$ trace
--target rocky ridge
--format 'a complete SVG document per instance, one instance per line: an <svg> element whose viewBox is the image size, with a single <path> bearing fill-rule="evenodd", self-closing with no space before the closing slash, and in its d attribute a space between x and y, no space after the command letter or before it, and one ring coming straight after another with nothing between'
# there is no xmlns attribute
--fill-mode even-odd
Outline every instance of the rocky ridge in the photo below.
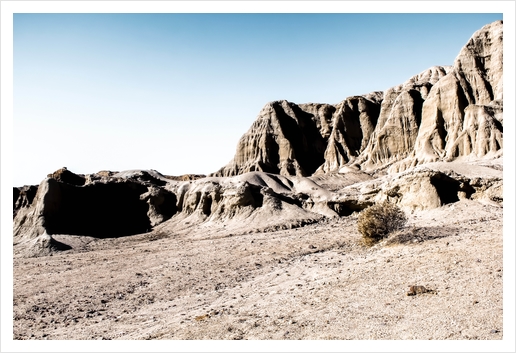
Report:
<svg viewBox="0 0 516 353"><path fill-rule="evenodd" d="M213 176L231 176L253 171L262 171L284 175L309 176L317 172L337 172L344 167L365 170L371 170L390 167L393 172L403 171L409 167L430 162L454 160L464 158L498 157L503 154L503 21L496 21L475 32L456 58L453 66L430 68L412 77L404 83L383 92L374 92L367 95L350 97L335 105L325 104L297 104L285 101L270 102L264 107L247 133L243 135L238 144L236 155L230 163L216 172Z"/></svg>

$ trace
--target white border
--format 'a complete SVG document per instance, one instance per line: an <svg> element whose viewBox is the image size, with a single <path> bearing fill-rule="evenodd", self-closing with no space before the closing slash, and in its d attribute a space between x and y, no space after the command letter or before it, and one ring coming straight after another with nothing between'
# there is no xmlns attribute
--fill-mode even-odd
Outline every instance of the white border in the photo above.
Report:
<svg viewBox="0 0 516 353"><path fill-rule="evenodd" d="M224 352L257 351L311 352L318 351L336 352L341 351L356 351L413 352L417 351L512 352L516 350L514 341L515 323L514 299L515 257L514 207L515 187L513 181L515 169L514 161L515 139L512 135L504 140L504 172L508 177L504 187L505 212L504 217L504 339L500 341L265 341L240 342L220 341L79 341L12 341L12 237L11 198L12 176L13 88L13 13L151 13L174 12L207 13L246 13L250 12L273 13L419 13L503 13L504 24L504 114L507 118L504 122L506 133L512 134L516 131L514 119L515 75L514 47L515 39L515 2L509 1L322 1L106 1L1 1L1 208L2 212L1 233L2 282L1 299L1 351L78 352L109 351L113 352L168 351L201 351Z"/></svg>

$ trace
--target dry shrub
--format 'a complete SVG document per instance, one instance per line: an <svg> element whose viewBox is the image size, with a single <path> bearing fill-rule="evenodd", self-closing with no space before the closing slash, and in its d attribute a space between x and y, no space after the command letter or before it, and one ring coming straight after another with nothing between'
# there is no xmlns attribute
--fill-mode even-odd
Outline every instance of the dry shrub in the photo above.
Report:
<svg viewBox="0 0 516 353"><path fill-rule="evenodd" d="M362 235L364 243L370 247L382 239L388 236L388 234L403 227L407 220L405 213L397 206L388 202L383 202L369 207L361 212L358 218L358 230Z"/></svg>

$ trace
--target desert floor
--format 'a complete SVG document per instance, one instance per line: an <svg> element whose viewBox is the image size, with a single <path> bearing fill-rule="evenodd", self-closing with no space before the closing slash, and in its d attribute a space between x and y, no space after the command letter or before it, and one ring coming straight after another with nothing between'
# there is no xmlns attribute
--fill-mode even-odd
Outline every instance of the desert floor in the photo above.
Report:
<svg viewBox="0 0 516 353"><path fill-rule="evenodd" d="M14 340L175 339L276 339L280 340L323 339L381 340L396 339L500 340L503 336L503 310L502 207L464 199L437 209L409 214L409 222L403 234L370 248L361 245L356 216L329 219L299 228L266 232L231 233L217 228L193 228L179 232L158 232L115 239L97 239L75 236L55 236L56 240L73 245L74 249L41 258L14 258ZM410 285L421 285L435 292L406 296Z"/></svg>

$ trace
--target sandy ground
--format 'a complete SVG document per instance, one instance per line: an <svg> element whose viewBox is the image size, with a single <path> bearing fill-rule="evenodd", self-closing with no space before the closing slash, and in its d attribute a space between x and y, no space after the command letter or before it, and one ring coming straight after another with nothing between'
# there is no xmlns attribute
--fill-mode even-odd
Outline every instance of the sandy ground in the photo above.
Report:
<svg viewBox="0 0 516 353"><path fill-rule="evenodd" d="M407 229L398 239L406 239L368 248L361 245L356 216L329 219L299 228L266 232L229 233L219 229L198 229L153 233L115 239L97 239L73 236L54 236L57 240L74 245L75 249L44 257L14 259L14 340L145 340L204 340L208 339L325 340L501 340L503 336L503 207L463 200L437 209L410 214ZM407 296L410 285L422 285L434 292Z"/></svg>

